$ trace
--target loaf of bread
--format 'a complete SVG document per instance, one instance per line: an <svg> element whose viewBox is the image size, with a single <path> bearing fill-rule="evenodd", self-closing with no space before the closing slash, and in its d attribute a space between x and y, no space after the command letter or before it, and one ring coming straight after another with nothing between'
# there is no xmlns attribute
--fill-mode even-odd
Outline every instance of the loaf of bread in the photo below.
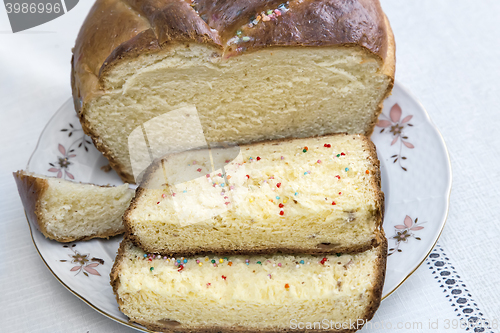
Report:
<svg viewBox="0 0 500 333"><path fill-rule="evenodd" d="M156 142L164 149L174 151L203 144L230 142L238 144L285 138L342 133L371 135L383 102L392 89L395 67L395 50L393 33L378 0L306 0L302 1L248 0L223 1L219 0L97 0L84 23L77 38L72 63L72 82L74 102L84 130L125 182L136 182L131 159L140 150L148 158L148 149L154 152L155 147L145 147L142 141L134 141L129 136L135 131L147 134L148 142ZM167 115L171 112L187 107L196 110L196 118L189 114ZM165 115L169 118L168 126L155 126L156 118Z"/></svg>
<svg viewBox="0 0 500 333"><path fill-rule="evenodd" d="M131 321L142 324L152 331L173 332L274 332L298 329L303 332L307 325L315 325L306 328L321 329L328 332L352 332L361 328L366 321L370 320L380 303L386 265L387 244L385 240L377 247L358 254L344 254L320 256L304 255L293 255L221 256L167 257L146 253L125 239L121 245L111 273L111 281L120 309Z"/></svg>
<svg viewBox="0 0 500 333"><path fill-rule="evenodd" d="M77 183L57 178L38 175L21 170L14 173L19 193L27 215L31 222L35 223L40 231L48 238L61 242L70 242L80 240L86 240L94 238L106 238L123 233L122 215L128 206L134 194L133 190L129 189L127 184L116 187Z"/></svg>
<svg viewBox="0 0 500 333"><path fill-rule="evenodd" d="M373 143L362 135L337 134L321 137L264 142L235 147L188 151L169 155L150 167L129 208L124 215L124 224L134 243L148 252L179 256L212 252L219 254L273 253L277 251L285 253L306 253L310 254L365 251L381 242L381 227L384 205L384 195L380 187L379 163Z"/></svg>

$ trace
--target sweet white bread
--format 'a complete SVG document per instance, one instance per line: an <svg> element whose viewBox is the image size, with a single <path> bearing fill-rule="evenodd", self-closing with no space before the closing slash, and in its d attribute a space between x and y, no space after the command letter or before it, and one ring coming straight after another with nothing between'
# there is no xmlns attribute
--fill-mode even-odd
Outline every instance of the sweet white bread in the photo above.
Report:
<svg viewBox="0 0 500 333"><path fill-rule="evenodd" d="M127 184L116 187L77 183L57 178L38 175L21 170L14 173L14 177L26 212L31 221L36 223L40 231L48 238L61 242L69 242L79 240L86 240L94 238L106 238L123 233L122 215L128 206L134 194L133 190L129 189Z"/></svg>
<svg viewBox="0 0 500 333"><path fill-rule="evenodd" d="M361 252L381 242L381 227L384 205L384 196L381 190L379 163L373 143L367 138L361 135L338 134L321 137L264 142L234 147L195 150L168 155L150 167L129 208L124 215L124 223L133 242L148 252L172 255L186 255L204 253L272 253L279 251L286 253L316 253Z"/></svg>
<svg viewBox="0 0 500 333"><path fill-rule="evenodd" d="M203 256L171 258L146 253L126 239L122 243L111 273L111 281L120 309L131 321L145 325L149 330L165 332L282 332L296 329L300 331L315 329L330 332L353 332L370 320L380 303L386 265L387 245L386 239L377 247L358 254L349 254L320 256L302 255L213 256Z"/></svg>
<svg viewBox="0 0 500 333"><path fill-rule="evenodd" d="M343 133L370 135L381 111L382 102L392 89L395 66L394 38L388 21L377 0L270 1L266 0L227 1L205 0L181 1L127 0L97 0L82 27L74 49L72 72L73 98L84 129L124 181L135 182L131 156L133 151L146 149L139 143L130 141L129 135L136 130L163 144L162 149L178 150L178 142L171 139L173 133L183 141L181 145L199 146L198 134L204 135L207 144L222 142L245 143L284 138ZM150 121L183 107L194 107L197 111L196 127L188 116L172 118L167 128L145 125ZM202 128L195 134L193 127Z"/></svg>

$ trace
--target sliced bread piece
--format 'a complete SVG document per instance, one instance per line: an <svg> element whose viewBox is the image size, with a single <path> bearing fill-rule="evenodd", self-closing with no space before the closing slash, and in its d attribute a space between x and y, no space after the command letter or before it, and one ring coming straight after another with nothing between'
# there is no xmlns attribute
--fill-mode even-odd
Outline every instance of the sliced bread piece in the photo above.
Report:
<svg viewBox="0 0 500 333"><path fill-rule="evenodd" d="M192 135L191 117L175 118L167 129L148 127L148 121L185 106L196 106L199 122L208 143L228 141L240 144L265 140L346 132L370 135L381 111L382 103L392 90L395 68L395 45L392 30L378 0L323 0L281 1L274 0L220 1L97 0L83 24L75 44L72 63L72 85L74 102L85 132L92 137L95 145L109 160L110 164L126 182L135 182L131 156L139 143L130 141L129 135L137 128L150 136L159 137L173 131L188 144L198 143ZM176 142L165 141L173 150Z"/></svg>
<svg viewBox="0 0 500 333"><path fill-rule="evenodd" d="M122 215L128 206L134 194L133 190L129 189L128 184L117 186L99 186L91 184L76 183L58 178L42 176L21 170L13 173L26 213L31 221L36 223L40 231L48 238L61 242L67 242L97 238L106 238L123 233Z"/></svg>
<svg viewBox="0 0 500 333"><path fill-rule="evenodd" d="M384 206L384 195L381 190L379 163L373 143L366 136L341 134L322 137L264 142L225 149L219 148L196 150L169 155L150 167L129 208L124 215L124 223L134 243L149 252L171 255L188 255L212 252L220 254L253 253L307 253L311 254L345 252L362 252L378 244L382 238L380 232Z"/></svg>
<svg viewBox="0 0 500 333"><path fill-rule="evenodd" d="M220 256L173 258L147 254L126 239L122 243L111 273L111 282L121 311L134 322L141 324L154 331L169 332L266 332L317 329L329 332L354 332L372 318L380 303L386 267L387 243L385 237L379 246L358 254L329 255L325 256L295 255Z"/></svg>

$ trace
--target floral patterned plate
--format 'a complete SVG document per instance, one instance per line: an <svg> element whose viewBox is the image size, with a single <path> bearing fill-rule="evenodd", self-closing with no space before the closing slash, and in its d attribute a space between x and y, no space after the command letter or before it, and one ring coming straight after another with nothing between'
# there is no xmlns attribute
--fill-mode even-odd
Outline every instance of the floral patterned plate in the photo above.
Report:
<svg viewBox="0 0 500 333"><path fill-rule="evenodd" d="M387 99L372 138L377 147L382 173L382 188L386 197L384 226L389 242L387 271L383 293L384 299L395 290L420 266L434 246L444 226L448 210L451 185L451 167L445 143L423 108L409 92L396 82L392 95ZM63 244L47 240L29 220L34 243L40 255L49 269L62 284L77 296L98 311L116 321L139 330L148 331L141 326L129 323L127 318L119 310L109 282L109 275L121 237L116 237L109 240L96 240ZM77 181L101 184L122 184L115 171L110 171L107 160L95 149L88 137L84 135L70 100L61 107L49 122L40 137L39 142L28 164L28 170L41 174Z"/></svg>

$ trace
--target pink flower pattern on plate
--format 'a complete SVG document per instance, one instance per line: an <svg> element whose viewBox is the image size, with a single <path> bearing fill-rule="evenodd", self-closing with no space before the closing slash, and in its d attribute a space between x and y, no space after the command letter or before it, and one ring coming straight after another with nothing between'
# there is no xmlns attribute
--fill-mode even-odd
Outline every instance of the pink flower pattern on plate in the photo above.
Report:
<svg viewBox="0 0 500 333"><path fill-rule="evenodd" d="M413 115L408 115L401 120L402 114L402 110L400 106L396 103L392 107L389 114L389 117L382 113L380 116L387 119L380 119L376 125L378 127L382 127L381 134L387 129L389 130L385 133L390 133L393 137L391 144L391 146L395 144L400 141L399 153L390 157L393 159L393 163L399 161L399 165L404 171L408 171L406 167L402 166L401 160L405 160L408 158L402 155L403 144L406 148L411 149L416 148L413 144L408 141L408 136L404 132L405 128L408 126L412 127L414 125L408 122L413 118Z"/></svg>
<svg viewBox="0 0 500 333"><path fill-rule="evenodd" d="M73 174L69 172L69 168L73 163L69 160L77 156L74 152L76 150L72 147L78 144L77 148L84 148L85 152L89 151L87 146L92 144L86 137L84 133L79 138L70 143L67 150L64 145L58 142L58 150L63 156L58 156L58 160L49 164L51 167L47 170L50 172L57 173L56 176L58 178L62 178L66 179L66 177L72 180L76 179ZM69 128L64 128L59 131L64 132L68 132L68 138L72 137L72 134L84 131L80 128L76 128L69 122Z"/></svg>
<svg viewBox="0 0 500 333"><path fill-rule="evenodd" d="M419 231L425 228L420 225L427 222L422 222L417 225L418 221L418 218L413 219L409 216L407 214L402 225L394 225L395 231L395 235L388 239L393 239L397 242L394 247L389 249L388 255L391 255L397 252L403 252L400 248L401 243L407 243L410 238L414 238L417 240L421 240L421 238L414 235L413 231Z"/></svg>
<svg viewBox="0 0 500 333"><path fill-rule="evenodd" d="M74 178L73 174L72 174L68 171L69 167L72 163L70 162L70 158L76 157L76 154L72 154L67 152L65 147L61 144L58 144L58 150L62 155L63 156L58 156L58 161L54 163L50 163L48 164L52 167L47 170L50 172L57 172L56 178L63 178L63 170L64 172L64 178L68 177L69 178L73 180Z"/></svg>
<svg viewBox="0 0 500 333"><path fill-rule="evenodd" d="M72 253L67 255L70 257L70 260L60 260L60 262L69 262L76 265L69 270L72 272L77 272L75 276L82 272L85 276L89 277L89 274L98 276L102 276L95 268L99 266L104 264L104 260L94 257L90 258L90 254L82 254L75 250L76 243L71 245L65 245L62 247L70 249Z"/></svg>

